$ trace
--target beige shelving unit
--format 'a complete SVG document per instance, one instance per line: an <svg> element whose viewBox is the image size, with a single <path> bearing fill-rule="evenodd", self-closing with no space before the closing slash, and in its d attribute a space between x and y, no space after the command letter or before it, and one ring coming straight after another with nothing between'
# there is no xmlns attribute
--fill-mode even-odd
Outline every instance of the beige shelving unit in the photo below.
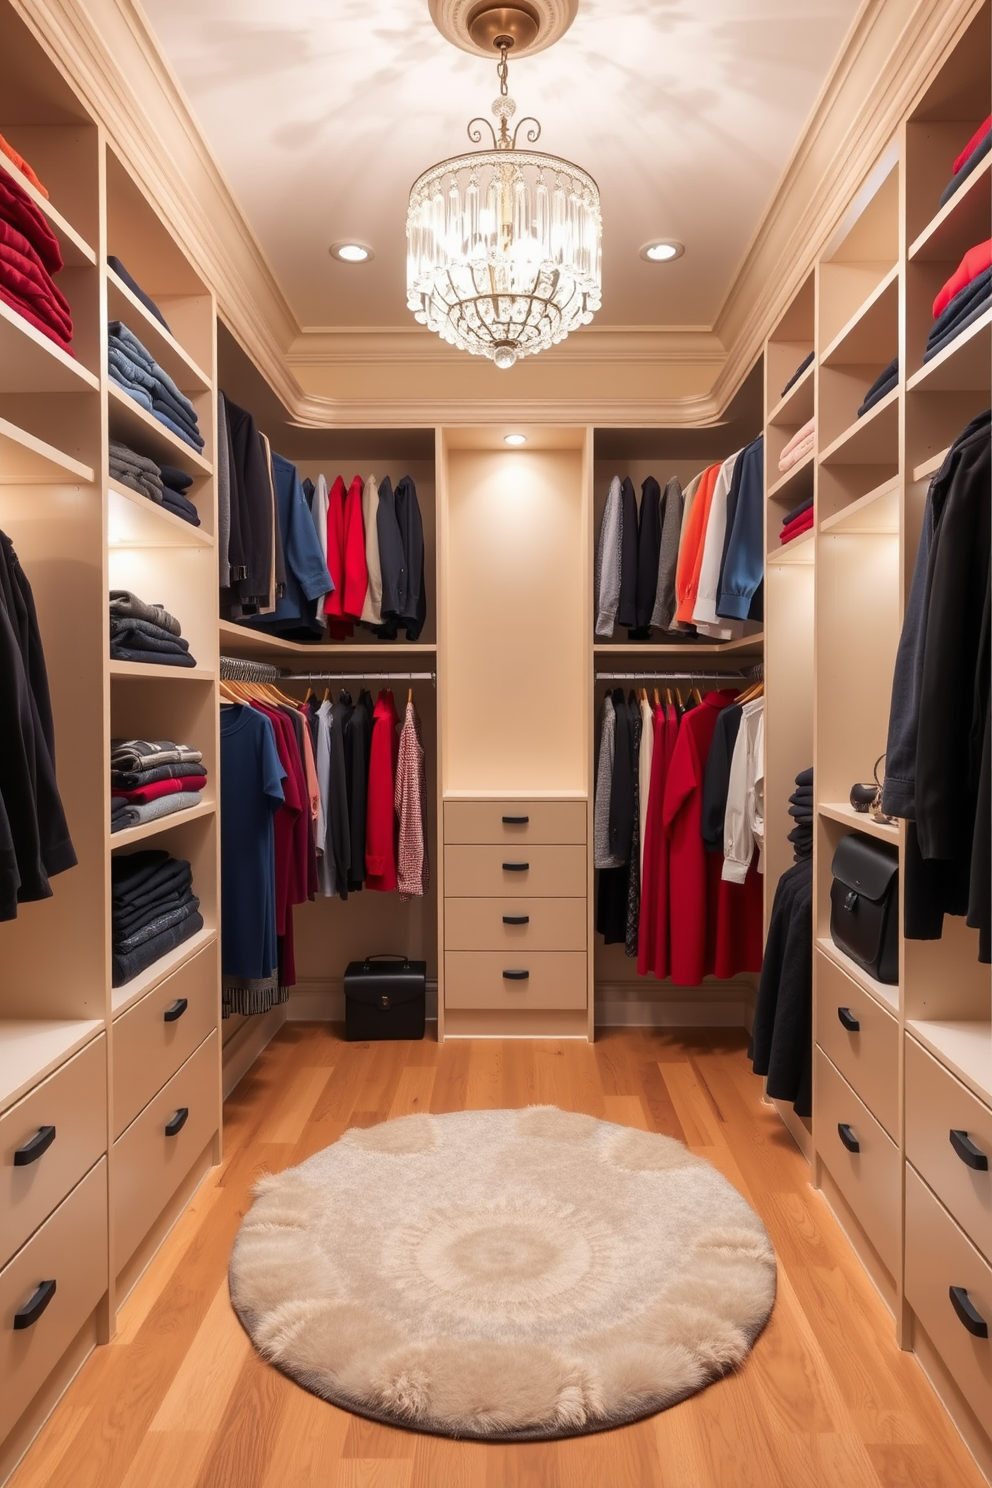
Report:
<svg viewBox="0 0 992 1488"><path fill-rule="evenodd" d="M212 462L215 396L214 300L106 142L104 134L9 7L0 12L0 130L33 163L52 194L48 202L2 157L0 162L42 210L60 241L66 265L57 282L73 308L73 356L68 356L4 305L0 314L0 527L10 536L35 594L55 715L59 783L79 864L52 881L52 898L20 906L17 919L0 925L0 1157L0 1289L5 1341L0 1352L0 1479L8 1472L89 1350L113 1335L118 1307L208 1165L219 1159L220 1088L218 972L216 529ZM113 853L152 845L191 859L205 930L123 987L111 988L110 863ZM109 745L115 733L196 741L212 776L202 805L195 810L113 836L109 833ZM202 458L107 383L106 319L122 318L195 401L207 444ZM199 664L188 672L108 661L107 595L110 587L128 587L177 613ZM203 526L196 530L107 479L107 437L190 470ZM105 265L108 252L118 254L174 326L169 336ZM12 1331L11 1316L51 1279L57 1288L33 1327ZM14 1153L47 1125L56 1129L49 1148L29 1166L14 1166ZM184 1107L189 1116L173 1138L165 1128ZM189 1006L167 1023L164 1011L183 997Z"/></svg>
<svg viewBox="0 0 992 1488"><path fill-rule="evenodd" d="M767 906L789 860L787 802L797 770L815 764L814 933L814 1115L810 1125L782 1111L812 1161L814 1181L825 1193L889 1307L900 1343L915 1351L986 1473L992 1471L992 1344L967 1331L951 1306L949 1287L964 1286L979 1314L992 1321L992 1183L988 1171L968 1168L949 1142L950 1131L967 1131L986 1154L992 1146L992 977L977 959L977 933L949 918L939 942L901 940L899 983L889 987L868 976L835 947L829 934L831 858L840 839L855 830L905 853L905 826L874 823L847 804L851 784L867 779L886 742L892 672L929 483L954 438L992 397L992 317L985 315L925 366L922 361L935 294L969 248L992 232L992 177L987 160L942 209L938 203L955 155L991 109L989 6L985 4L899 130L767 342L766 813ZM816 448L808 464L778 478L777 457L789 436L816 412ZM805 541L777 547L780 516L807 493L815 496L816 525ZM858 420L855 410L876 374L899 354L899 386ZM801 358L816 347L816 362L785 398L778 392ZM839 1126L854 1128L860 1151L847 1150Z"/></svg>

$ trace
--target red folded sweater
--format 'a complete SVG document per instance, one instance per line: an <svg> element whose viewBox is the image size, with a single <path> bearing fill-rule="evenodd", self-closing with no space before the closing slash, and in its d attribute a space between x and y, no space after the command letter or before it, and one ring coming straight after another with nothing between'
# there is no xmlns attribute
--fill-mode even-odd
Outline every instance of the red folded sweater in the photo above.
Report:
<svg viewBox="0 0 992 1488"><path fill-rule="evenodd" d="M32 303L37 302L35 310L65 336L72 336L72 317L70 305L56 285L26 238L10 224L0 221L0 269L3 275L1 282L9 293L17 295Z"/></svg>
<svg viewBox="0 0 992 1488"><path fill-rule="evenodd" d="M123 799L132 805L144 804L164 796L190 791L199 791L205 788L207 781L206 774L160 780L132 790L112 788L111 793L112 797Z"/></svg>
<svg viewBox="0 0 992 1488"><path fill-rule="evenodd" d="M992 239L974 246L967 251L954 273L945 283L933 302L933 315L935 320L955 296L968 286L971 282L992 265Z"/></svg>
<svg viewBox="0 0 992 1488"><path fill-rule="evenodd" d="M73 355L70 340L61 335L45 320L39 317L25 302L9 292L0 284L0 299L36 329L54 342L70 355Z"/></svg>
<svg viewBox="0 0 992 1488"><path fill-rule="evenodd" d="M0 219L10 224L23 233L37 253L41 261L51 275L57 272L64 266L58 242L45 216L15 179L3 171L0 175Z"/></svg>
<svg viewBox="0 0 992 1488"><path fill-rule="evenodd" d="M955 160L951 173L955 175L961 170L973 151L981 141L992 126L992 115L990 115L978 129Z"/></svg>
<svg viewBox="0 0 992 1488"><path fill-rule="evenodd" d="M48 199L49 193L30 165L9 142L0 133L0 150L24 175L27 179L44 198Z"/></svg>
<svg viewBox="0 0 992 1488"><path fill-rule="evenodd" d="M815 519L813 509L811 508L781 529L780 537L783 544L792 540L813 527Z"/></svg>

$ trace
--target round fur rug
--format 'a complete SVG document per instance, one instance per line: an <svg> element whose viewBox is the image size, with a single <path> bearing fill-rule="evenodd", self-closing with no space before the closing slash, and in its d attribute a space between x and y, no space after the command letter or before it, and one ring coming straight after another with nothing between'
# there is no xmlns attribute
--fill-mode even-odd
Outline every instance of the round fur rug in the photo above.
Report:
<svg viewBox="0 0 992 1488"><path fill-rule="evenodd" d="M672 1139L539 1105L525 1109L410 1116L355 1130L296 1168L262 1179L233 1249L229 1282L235 1310L260 1353L303 1387L348 1410L384 1423L445 1435L491 1440L549 1439L605 1429L647 1416L695 1392L742 1360L773 1309L776 1276L773 1249L760 1219L723 1175Z"/></svg>

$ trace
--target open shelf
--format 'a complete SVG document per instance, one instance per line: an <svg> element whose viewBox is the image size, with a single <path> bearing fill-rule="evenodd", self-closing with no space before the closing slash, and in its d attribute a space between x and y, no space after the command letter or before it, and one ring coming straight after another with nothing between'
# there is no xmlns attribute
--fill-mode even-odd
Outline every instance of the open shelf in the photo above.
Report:
<svg viewBox="0 0 992 1488"><path fill-rule="evenodd" d="M820 464L827 465L898 464L899 391L896 387L839 435L820 455Z"/></svg>
<svg viewBox="0 0 992 1488"><path fill-rule="evenodd" d="M94 470L6 420L0 417L0 480L6 485L29 484L63 484L67 480L89 484L94 480Z"/></svg>
<svg viewBox="0 0 992 1488"><path fill-rule="evenodd" d="M814 559L813 541L815 534L815 526L787 543L781 544L770 551L767 556L767 564L793 564L812 563Z"/></svg>
<svg viewBox="0 0 992 1488"><path fill-rule="evenodd" d="M108 485L109 502L108 523L108 542L111 547L211 547L213 542L212 536L201 527L196 527L137 492L111 481Z"/></svg>
<svg viewBox="0 0 992 1488"><path fill-rule="evenodd" d="M973 244L983 241L988 234L992 210L992 155L989 155L973 172L909 247L908 256L910 260L931 261L948 261L962 256Z"/></svg>
<svg viewBox="0 0 992 1488"><path fill-rule="evenodd" d="M109 674L113 678L170 680L175 679L197 682L212 682L215 678L215 672L198 667L191 668L151 663L136 663L112 658L109 662Z"/></svg>
<svg viewBox="0 0 992 1488"><path fill-rule="evenodd" d="M233 622L221 620L219 624L220 646L225 654L269 660L276 665L279 659L296 661L309 658L315 661L342 660L351 657L366 658L380 656L391 660L400 654L411 658L436 656L436 643L409 642L405 640L385 641L371 640L367 643L303 643L284 640Z"/></svg>
<svg viewBox="0 0 992 1488"><path fill-rule="evenodd" d="M992 307L914 374L907 383L908 391L968 391L989 389L992 363Z"/></svg>
<svg viewBox="0 0 992 1488"><path fill-rule="evenodd" d="M768 499L779 499L788 496L798 496L808 494L805 489L808 485L810 493L812 491L813 471L816 450L811 450L806 456L788 471L781 475L768 491Z"/></svg>
<svg viewBox="0 0 992 1488"><path fill-rule="evenodd" d="M812 417L814 409L814 392L815 362L813 362L770 412L767 420L768 426L801 428Z"/></svg>
<svg viewBox="0 0 992 1488"><path fill-rule="evenodd" d="M899 533L901 479L896 475L819 523L821 532L858 532L868 534Z"/></svg>
<svg viewBox="0 0 992 1488"><path fill-rule="evenodd" d="M108 381L109 418L111 438L116 439L155 460L212 475L213 465L192 447L176 436L113 382Z"/></svg>
<svg viewBox="0 0 992 1488"><path fill-rule="evenodd" d="M6 1109L93 1039L104 1027L103 1019L41 1020L2 1019L0 1023L0 1110Z"/></svg>
<svg viewBox="0 0 992 1488"><path fill-rule="evenodd" d="M112 1017L116 1020L123 1012L197 954L202 949L216 940L218 931L214 928L205 927L193 936L160 958L136 977L111 992Z"/></svg>
<svg viewBox="0 0 992 1488"><path fill-rule="evenodd" d="M96 262L96 254L87 242L6 156L0 151L0 171L6 172L29 197L36 207L42 212L58 241L64 264L68 267L93 266Z"/></svg>
<svg viewBox="0 0 992 1488"><path fill-rule="evenodd" d="M146 348L155 360L172 378L184 393L206 391L210 386L210 379L168 330L156 319L111 268L107 267L108 319L122 321Z"/></svg>
<svg viewBox="0 0 992 1488"><path fill-rule="evenodd" d="M898 1013L899 1001L899 989L897 985L883 984L872 977L842 952L838 948L828 936L816 938L816 947L849 977L886 1008Z"/></svg>
<svg viewBox="0 0 992 1488"><path fill-rule="evenodd" d="M848 826L861 833L871 836L898 846L900 834L898 824L877 823L867 814L858 813L849 803L818 803L817 810L819 815Z"/></svg>
<svg viewBox="0 0 992 1488"><path fill-rule="evenodd" d="M74 393L99 390L99 381L95 376L53 341L31 325L4 301L0 301L0 393Z"/></svg>
<svg viewBox="0 0 992 1488"><path fill-rule="evenodd" d="M909 1032L985 1102L992 1103L992 1024L987 1021L955 1021L941 1022L929 1020L907 1019L906 1027Z"/></svg>
<svg viewBox="0 0 992 1488"><path fill-rule="evenodd" d="M710 657L728 654L734 655L762 649L764 642L763 631L728 641L702 641L687 637L685 641L650 643L635 642L623 643L594 643L593 651L595 657L684 657L688 655L703 655Z"/></svg>
<svg viewBox="0 0 992 1488"><path fill-rule="evenodd" d="M192 808L175 812L118 832L110 834L111 847L115 850L119 847L131 845L157 835L162 832L212 814L216 811L216 803L212 800L207 800Z"/></svg>
<svg viewBox="0 0 992 1488"><path fill-rule="evenodd" d="M914 468L912 476L914 482L919 482L932 476L940 469L949 452L950 446L946 448Z"/></svg>
<svg viewBox="0 0 992 1488"><path fill-rule="evenodd" d="M897 345L899 269L897 264L884 277L833 340L819 359L822 366L873 364L887 359L879 356L879 345L891 344L893 356Z"/></svg>

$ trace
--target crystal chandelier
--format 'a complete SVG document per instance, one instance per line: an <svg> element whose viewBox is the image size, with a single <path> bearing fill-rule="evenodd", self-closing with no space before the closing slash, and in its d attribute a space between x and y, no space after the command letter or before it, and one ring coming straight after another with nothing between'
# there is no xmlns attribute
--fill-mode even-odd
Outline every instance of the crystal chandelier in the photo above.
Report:
<svg viewBox="0 0 992 1488"><path fill-rule="evenodd" d="M507 57L514 38L498 34L492 42L499 51L500 95L491 106L499 131L485 118L472 119L468 127L469 140L479 145L489 129L493 147L452 157L425 170L411 188L407 222L407 303L416 320L459 349L490 358L500 368L510 368L518 358L545 350L591 319L601 303L601 213L598 187L588 172L556 156L517 146L522 131L528 146L538 141L542 128L535 118L522 118L510 132L517 104L508 96Z"/></svg>

